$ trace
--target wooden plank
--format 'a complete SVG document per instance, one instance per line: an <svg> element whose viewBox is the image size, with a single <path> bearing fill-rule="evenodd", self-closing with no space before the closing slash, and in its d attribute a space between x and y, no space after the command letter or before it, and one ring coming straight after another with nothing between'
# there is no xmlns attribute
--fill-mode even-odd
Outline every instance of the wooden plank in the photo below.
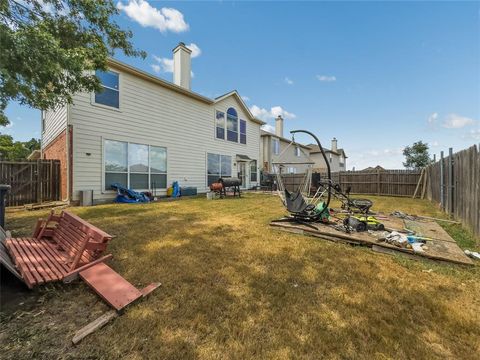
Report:
<svg viewBox="0 0 480 360"><path fill-rule="evenodd" d="M114 310L110 310L104 314L76 332L72 340L73 344L77 344L83 339L90 334L94 332L104 326L110 321L119 316L118 312Z"/></svg>
<svg viewBox="0 0 480 360"><path fill-rule="evenodd" d="M51 265L37 252L31 242L27 238L23 238L22 245L23 249L27 251L35 260L34 265L36 269L41 275L45 280L45 282L58 280L58 277L56 275L50 268Z"/></svg>
<svg viewBox="0 0 480 360"><path fill-rule="evenodd" d="M16 266L24 278L26 283L29 288L33 288L33 286L40 282L44 282L42 278L37 278L30 268L28 264L28 258L24 260L24 256L23 254L16 245L16 239L6 239L6 246L10 253L11 253Z"/></svg>
<svg viewBox="0 0 480 360"><path fill-rule="evenodd" d="M59 270L54 262L47 256L45 254L42 249L43 244L35 239L31 238L24 239L29 243L29 247L36 256L37 258L41 259L44 266L49 273L52 280L59 280L63 278L63 272Z"/></svg>
<svg viewBox="0 0 480 360"><path fill-rule="evenodd" d="M50 276L47 270L41 262L39 258L36 257L32 250L29 246L28 242L25 241L25 238L21 238L21 240L17 244L24 252L27 256L30 261L31 267L33 267L34 271L39 274L42 278L44 282L48 282L53 280Z"/></svg>
<svg viewBox="0 0 480 360"><path fill-rule="evenodd" d="M142 293L130 283L104 263L99 263L83 271L79 272L79 276L100 296L111 306L118 311L121 310L142 296Z"/></svg>
<svg viewBox="0 0 480 360"><path fill-rule="evenodd" d="M0 263L11 273L16 277L23 282L25 282L24 278L22 276L15 266L15 265L9 255L7 249L4 244L2 240L0 243Z"/></svg>
<svg viewBox="0 0 480 360"><path fill-rule="evenodd" d="M87 269L99 263L104 262L112 258L112 254L109 254L97 259L74 270L69 272L64 276L63 281L63 282L68 283L74 280L78 277L80 271L86 270Z"/></svg>

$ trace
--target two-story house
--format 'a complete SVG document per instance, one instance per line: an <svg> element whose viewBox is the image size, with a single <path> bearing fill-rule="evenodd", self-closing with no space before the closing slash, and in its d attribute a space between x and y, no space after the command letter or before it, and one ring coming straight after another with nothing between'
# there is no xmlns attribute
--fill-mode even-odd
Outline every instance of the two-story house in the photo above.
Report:
<svg viewBox="0 0 480 360"><path fill-rule="evenodd" d="M346 171L346 161L347 157L343 148L338 148L337 143L337 139L333 138L331 142L331 149L324 148L327 158L330 163L331 171L334 172L342 171ZM324 159L320 150L316 144L310 144L306 146L310 147L310 157L315 163L314 167L314 171L323 172L327 169Z"/></svg>
<svg viewBox="0 0 480 360"><path fill-rule="evenodd" d="M197 187L199 192L205 192L209 185L220 177L240 177L245 188L257 185L259 181L260 151L260 128L264 123L253 116L237 92L233 91L214 99L203 96L191 90L191 51L181 42L173 51L174 64L173 83L169 82L114 59L108 61L109 71L96 73L104 90L97 93L80 93L73 96L73 104L42 113L42 158L61 160L62 198L78 202L81 190L93 190L93 203L111 201L115 194L109 186L113 183L120 183L127 187L142 191L155 189L157 195L163 195L174 180L181 185Z"/></svg>
<svg viewBox="0 0 480 360"><path fill-rule="evenodd" d="M273 173L276 163L284 163L282 166L282 173L305 173L308 166L312 166L314 162L309 155L310 151L309 147L286 138L283 135L283 118L279 115L275 120L275 133L261 130L261 155L263 170L267 173Z"/></svg>

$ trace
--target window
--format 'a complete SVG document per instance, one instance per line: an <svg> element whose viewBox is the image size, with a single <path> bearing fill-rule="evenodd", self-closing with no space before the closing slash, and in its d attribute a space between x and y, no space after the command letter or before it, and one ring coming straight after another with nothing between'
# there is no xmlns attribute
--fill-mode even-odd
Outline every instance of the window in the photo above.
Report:
<svg viewBox="0 0 480 360"><path fill-rule="evenodd" d="M95 103L104 105L115 108L119 109L119 74L114 72L110 72L96 71L96 75L101 83L102 90L95 94Z"/></svg>
<svg viewBox="0 0 480 360"><path fill-rule="evenodd" d="M244 120L240 120L240 143L242 144L246 144L246 121Z"/></svg>
<svg viewBox="0 0 480 360"><path fill-rule="evenodd" d="M236 110L233 108L229 108L227 111L227 140L230 141L234 142L238 142L238 118Z"/></svg>
<svg viewBox="0 0 480 360"><path fill-rule="evenodd" d="M212 183L217 182L220 177L231 177L232 167L232 160L231 156L215 154L207 153L207 186L211 185Z"/></svg>
<svg viewBox="0 0 480 360"><path fill-rule="evenodd" d="M340 155L339 162L339 167L344 167L344 159L343 155Z"/></svg>
<svg viewBox="0 0 480 360"><path fill-rule="evenodd" d="M294 167L288 167L287 170L288 173L291 174L296 174L296 168Z"/></svg>
<svg viewBox="0 0 480 360"><path fill-rule="evenodd" d="M118 183L126 187L134 189L145 190L154 187L158 189L165 189L167 186L167 167L166 148L148 145L109 140L105 140L105 153L104 157L105 167L105 190L110 190L113 183Z"/></svg>
<svg viewBox="0 0 480 360"><path fill-rule="evenodd" d="M296 157L300 157L301 155L301 151L299 146L296 146L294 150L295 151L295 155Z"/></svg>
<svg viewBox="0 0 480 360"><path fill-rule="evenodd" d="M280 151L280 146L279 139L275 138L272 138L272 140L273 154L278 155Z"/></svg>
<svg viewBox="0 0 480 360"><path fill-rule="evenodd" d="M332 155L330 152L329 157L329 162L332 163Z"/></svg>
<svg viewBox="0 0 480 360"><path fill-rule="evenodd" d="M224 112L216 111L216 138L225 140L225 114Z"/></svg>
<svg viewBox="0 0 480 360"><path fill-rule="evenodd" d="M256 160L252 160L250 163L250 181L252 182L256 182L257 180L257 162Z"/></svg>

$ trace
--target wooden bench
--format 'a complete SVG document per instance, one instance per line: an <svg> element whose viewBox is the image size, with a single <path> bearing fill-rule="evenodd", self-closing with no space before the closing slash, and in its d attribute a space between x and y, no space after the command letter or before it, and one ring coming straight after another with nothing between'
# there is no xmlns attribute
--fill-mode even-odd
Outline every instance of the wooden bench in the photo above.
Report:
<svg viewBox="0 0 480 360"><path fill-rule="evenodd" d="M56 214L52 211L48 219L38 221L32 237L18 238L6 238L5 245L15 265L29 288L48 282L72 279L78 272L107 259L112 255L100 257L105 250L112 236L108 234L75 215L67 211Z"/></svg>

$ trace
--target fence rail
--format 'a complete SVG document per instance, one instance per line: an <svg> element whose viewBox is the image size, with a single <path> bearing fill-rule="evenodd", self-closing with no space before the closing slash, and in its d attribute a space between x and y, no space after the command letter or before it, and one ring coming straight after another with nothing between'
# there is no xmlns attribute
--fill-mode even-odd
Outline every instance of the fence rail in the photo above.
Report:
<svg viewBox="0 0 480 360"><path fill-rule="evenodd" d="M439 161L425 168L427 179L426 198L440 205L443 210L457 219L461 220L463 224L470 228L476 236L480 236L480 149L475 145L467 149L454 153L450 150L448 157L443 157L443 151Z"/></svg>
<svg viewBox="0 0 480 360"><path fill-rule="evenodd" d="M18 162L4 161L0 161L0 183L10 185L11 189L6 198L6 206L17 206L32 203L39 203L47 201L55 201L60 200L60 160L37 160L35 161L24 161Z"/></svg>
<svg viewBox="0 0 480 360"><path fill-rule="evenodd" d="M362 194L411 197L413 195L420 176L421 171L403 170L377 170L373 171L354 171L332 172L332 180L339 184L344 191L350 186L352 194ZM281 176L285 186L289 190L295 190L302 182L304 178L305 174L286 174ZM319 173L322 178L326 178L326 173Z"/></svg>

